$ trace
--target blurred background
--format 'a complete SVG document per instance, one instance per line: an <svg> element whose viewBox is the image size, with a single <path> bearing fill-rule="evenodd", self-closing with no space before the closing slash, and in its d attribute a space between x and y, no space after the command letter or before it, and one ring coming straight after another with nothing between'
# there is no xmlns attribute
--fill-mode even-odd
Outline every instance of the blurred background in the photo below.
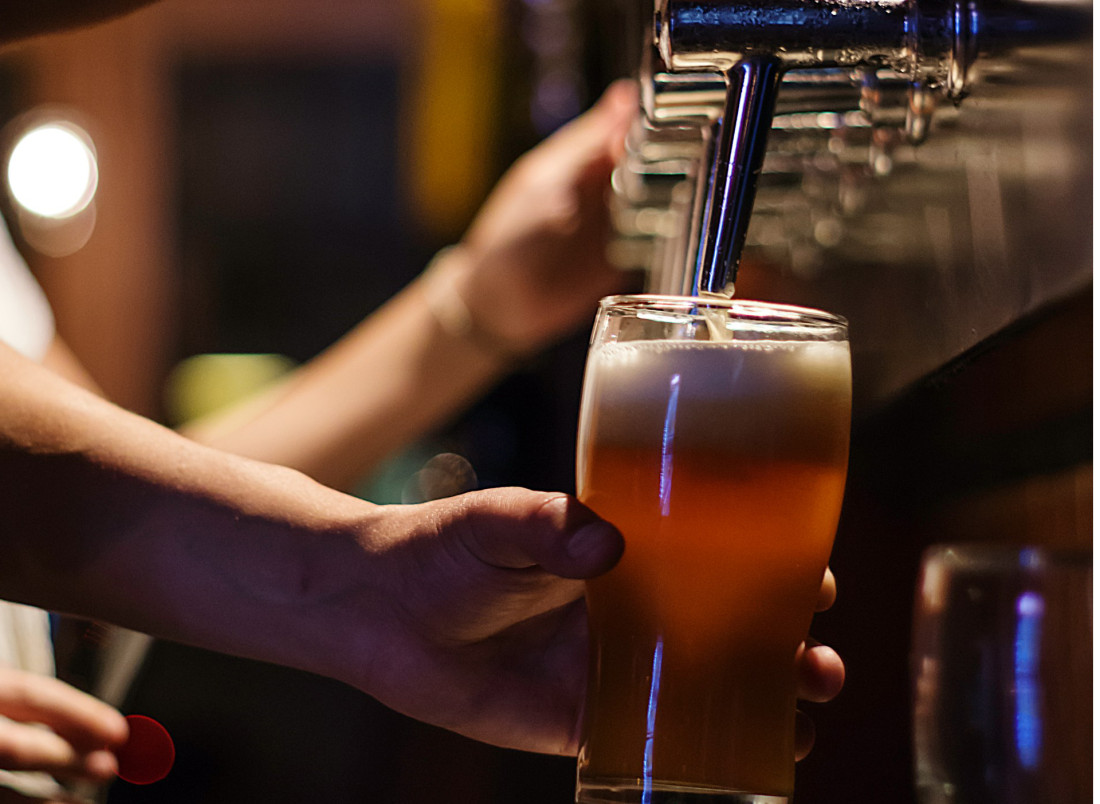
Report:
<svg viewBox="0 0 1100 804"><path fill-rule="evenodd" d="M83 186L69 187L70 202L19 200L13 185L2 202L12 233L55 308L62 335L114 401L173 425L312 357L413 278L437 250L457 240L493 183L514 158L586 107L609 81L636 69L647 4L638 0L233 0L166 0L150 8L98 28L39 40L0 53L0 117L5 158L38 123L62 121ZM818 727L818 747L799 769L799 801L912 800L908 644L916 564L924 545L945 540L999 541L1091 550L1092 420L1091 47L1004 64L921 148L898 146L889 176L855 175L861 201L851 205L852 165L818 160L796 187L758 216L738 286L739 295L826 307L851 319L858 404L849 491L833 563L842 590L836 607L816 620L815 635L838 648L849 666L848 687L833 705L811 708ZM342 685L293 671L156 642L123 707L161 719L177 741L178 763L168 779L149 788L117 785L110 802L436 802L571 802L574 761L497 750L406 720ZM454 451L474 465L480 486L508 484L571 490L576 417L587 332L582 332L523 367L457 421L362 482L362 497L399 503L405 482L434 454ZM80 683L79 655L67 672Z"/></svg>

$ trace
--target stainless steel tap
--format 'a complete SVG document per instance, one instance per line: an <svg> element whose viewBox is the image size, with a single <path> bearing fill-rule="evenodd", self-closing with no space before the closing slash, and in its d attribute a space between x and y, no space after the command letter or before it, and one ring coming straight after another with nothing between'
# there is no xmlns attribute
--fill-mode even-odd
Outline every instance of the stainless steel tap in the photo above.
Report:
<svg viewBox="0 0 1100 804"><path fill-rule="evenodd" d="M927 136L933 113L942 99L956 104L970 89L973 66L981 59L996 57L1023 45L1080 38L1083 26L1091 25L1091 4L1074 0L708 0L657 0L654 17L654 51L641 69L643 105L647 117L656 124L699 125L703 130L700 168L697 172L692 245L687 250L685 291L731 294L775 115L822 110L862 109L871 123L901 129L908 142L919 143Z"/></svg>

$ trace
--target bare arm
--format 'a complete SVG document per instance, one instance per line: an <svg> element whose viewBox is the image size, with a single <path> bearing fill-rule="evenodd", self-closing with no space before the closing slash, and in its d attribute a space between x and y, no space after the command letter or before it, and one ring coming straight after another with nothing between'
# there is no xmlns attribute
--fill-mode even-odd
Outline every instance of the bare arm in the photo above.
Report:
<svg viewBox="0 0 1100 804"><path fill-rule="evenodd" d="M400 447L449 420L515 366L517 360L590 323L599 298L624 286L624 278L605 258L609 227L606 197L611 172L638 100L634 88L615 85L596 107L524 157L502 180L460 245L347 336L274 389L235 408L184 428L188 437L236 453L296 468L329 486L348 488Z"/></svg>
<svg viewBox="0 0 1100 804"><path fill-rule="evenodd" d="M474 341L449 336L431 314L426 297L427 280L410 285L336 344L277 384L231 408L184 426L180 431L195 440L233 453L296 468L324 484L348 489L391 454L458 413L511 367L506 356L486 349Z"/></svg>
<svg viewBox="0 0 1100 804"><path fill-rule="evenodd" d="M60 336L55 333L47 352L42 360L42 364L56 374L81 388L92 392L99 396L107 398L98 384Z"/></svg>
<svg viewBox="0 0 1100 804"><path fill-rule="evenodd" d="M498 488L416 506L375 506L321 486L298 472L212 450L111 405L0 345L0 499L4 512L0 597L107 621L191 644L322 673L357 686L398 711L485 741L526 750L575 753L587 649L582 579L603 573L617 561L623 546L618 532L568 495ZM826 647L812 647L800 658L801 694L818 700L834 696L843 680L843 665ZM821 605L833 598L832 580L827 578Z"/></svg>
<svg viewBox="0 0 1100 804"><path fill-rule="evenodd" d="M550 752L572 751L584 670L583 578L604 571L616 561L622 543L614 530L566 495L501 488L419 506L378 507L323 487L298 472L213 450L112 406L0 345L0 493L5 511L0 596L47 608L113 622L164 637L326 674L353 684L406 714L495 743Z"/></svg>
<svg viewBox="0 0 1100 804"><path fill-rule="evenodd" d="M290 555L276 551L275 543L296 537L304 543L327 522L327 530L347 532L355 518L372 511L287 469L248 461L197 445L159 426L98 399L0 346L0 484L5 496L5 547L8 558L0 567L0 576L6 596L55 610L84 613L110 621L147 617L149 629L162 632L194 627L194 620L215 614L208 605L219 598L228 606L217 617L250 617L247 588L252 581L275 580L275 566ZM256 533L271 536L269 573L254 567L233 579L219 576L238 573L232 551ZM170 608L158 604L158 597L178 597ZM155 587L167 580L171 587L164 596ZM200 550L195 538L210 541Z"/></svg>
<svg viewBox="0 0 1100 804"><path fill-rule="evenodd" d="M331 675L363 689L401 712L493 743L541 751L572 752L584 674L585 628L581 578L598 574L613 564L622 546L616 532L566 495L502 488L420 506L375 507L320 485L296 471L212 450L108 404L0 346L0 505L4 506L0 596L118 624L168 638ZM426 427L505 369L499 353L484 350L484 331L469 342L433 328L418 283L234 424L208 422L194 431L199 439L328 477L352 478L368 437L396 445ZM458 289L470 314L496 340L523 352L544 344L591 315L591 303L619 281L593 246L606 223L602 195L608 161L597 146L569 172L554 173L558 158L608 135L592 138L583 121L549 142L550 158L527 158L508 177L462 245L430 279ZM801 663L806 697L830 697L843 679L843 667L827 649L813 648ZM47 363L76 382L87 382L58 342ZM369 404L355 395L381 376L390 390ZM439 381L432 399L403 399L406 389ZM516 272L516 263L532 253L545 257ZM500 306L518 313L507 320L491 316ZM312 435L283 439L303 425ZM325 422L336 404L341 423ZM618 125L587 116L588 125Z"/></svg>
<svg viewBox="0 0 1100 804"><path fill-rule="evenodd" d="M117 772L117 759L110 750L121 745L127 737L128 728L122 715L107 705L53 678L7 667L0 667L0 769L46 771L59 777L84 779L100 782L109 781ZM5 801L3 779L0 774L0 801Z"/></svg>

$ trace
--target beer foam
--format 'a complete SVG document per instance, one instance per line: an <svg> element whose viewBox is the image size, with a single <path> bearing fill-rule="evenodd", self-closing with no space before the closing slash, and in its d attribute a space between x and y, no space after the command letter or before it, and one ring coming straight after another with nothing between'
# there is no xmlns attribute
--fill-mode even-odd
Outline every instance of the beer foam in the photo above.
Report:
<svg viewBox="0 0 1100 804"><path fill-rule="evenodd" d="M849 346L844 341L730 340L717 341L636 341L608 343L594 348L589 359L588 371L606 387L601 393L642 400L655 392L657 396L667 396L668 382L673 375L680 376L682 384L688 379L694 393L700 396L756 395L788 385L793 389L808 386L837 389L850 387Z"/></svg>
<svg viewBox="0 0 1100 804"><path fill-rule="evenodd" d="M840 432L847 440L847 419L851 401L850 356L846 341L732 339L721 341L633 341L602 344L592 349L586 371L582 427L593 427L599 438L624 443L641 443L657 437L667 425L670 408L675 407L677 435L700 443L713 439L759 440L786 433L785 439L835 440Z"/></svg>

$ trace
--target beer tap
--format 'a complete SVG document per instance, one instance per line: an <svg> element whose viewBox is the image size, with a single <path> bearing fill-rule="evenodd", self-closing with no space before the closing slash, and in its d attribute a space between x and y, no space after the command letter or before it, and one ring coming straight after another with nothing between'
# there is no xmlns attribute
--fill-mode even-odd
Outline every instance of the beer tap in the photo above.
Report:
<svg viewBox="0 0 1100 804"><path fill-rule="evenodd" d="M979 56L1006 51L1020 44L1079 37L1081 20L1088 20L1086 3L1042 3L1031 0L781 0L656 0L654 36L660 59L670 73L721 77L725 89L709 149L707 170L699 179L703 195L691 282L693 293L731 295L782 80L787 71L844 68L869 74L882 69L908 80L908 105L905 128L909 141L918 143L927 133L930 115L938 96L957 103L969 90L971 69Z"/></svg>
<svg viewBox="0 0 1100 804"><path fill-rule="evenodd" d="M672 72L665 69L654 47L645 52L639 72L643 117L637 127L646 133L634 139L655 143L657 152L665 150L664 142L671 138L692 143L695 154L678 154L684 162L690 156L693 163L684 178L693 196L692 204L680 206L691 210L674 236L675 242L660 250L660 258L649 263L649 288L655 292L679 294L694 293L694 271L684 267L695 265L703 215L710 182L697 180L700 174L705 174L712 162L717 135L728 93L726 76L717 72ZM874 95L868 92L854 70L830 67L791 71L784 74L776 103L774 127L803 128L808 121L840 118L848 119L850 113L893 105L903 110L908 106L895 89L903 80L894 75L876 76Z"/></svg>

